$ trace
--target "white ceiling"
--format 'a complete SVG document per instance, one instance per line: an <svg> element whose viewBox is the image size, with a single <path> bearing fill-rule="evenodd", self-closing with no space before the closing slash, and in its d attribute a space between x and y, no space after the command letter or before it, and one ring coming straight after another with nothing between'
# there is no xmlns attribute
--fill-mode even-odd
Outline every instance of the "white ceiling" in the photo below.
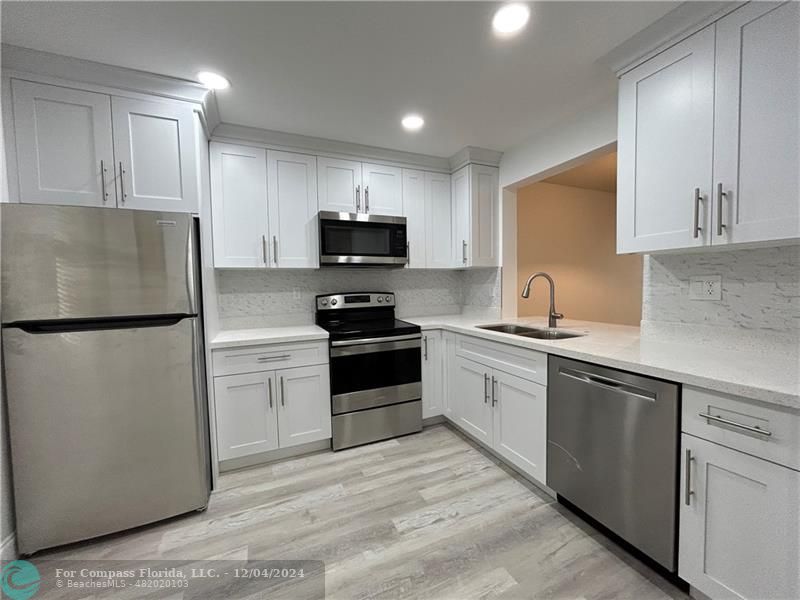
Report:
<svg viewBox="0 0 800 600"><path fill-rule="evenodd" d="M675 7L680 2L542 2L532 4L532 18L525 32L510 40L497 40L491 33L491 16L498 4L479 2L2 2L2 42L187 79L202 69L215 70L229 77L233 87L217 94L223 122L449 157L467 144L503 151L576 111L589 109L593 100L614 93L616 83L613 74L595 61L619 44ZM426 127L417 134L406 133L399 124L402 114L415 110L425 116Z"/></svg>

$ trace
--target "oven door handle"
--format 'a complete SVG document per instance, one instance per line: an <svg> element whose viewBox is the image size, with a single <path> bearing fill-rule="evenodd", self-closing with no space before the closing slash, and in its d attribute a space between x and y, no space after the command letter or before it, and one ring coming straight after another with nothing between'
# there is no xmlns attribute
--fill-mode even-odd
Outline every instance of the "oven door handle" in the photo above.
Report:
<svg viewBox="0 0 800 600"><path fill-rule="evenodd" d="M421 339L422 335L419 333L417 334L412 334L384 337L362 338L359 339L334 341L330 343L332 347L342 347L369 344L417 339Z"/></svg>

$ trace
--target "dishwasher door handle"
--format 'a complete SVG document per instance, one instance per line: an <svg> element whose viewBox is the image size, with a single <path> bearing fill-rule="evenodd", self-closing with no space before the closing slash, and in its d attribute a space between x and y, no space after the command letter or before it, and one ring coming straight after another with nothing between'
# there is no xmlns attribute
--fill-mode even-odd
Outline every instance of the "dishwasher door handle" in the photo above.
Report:
<svg viewBox="0 0 800 600"><path fill-rule="evenodd" d="M584 383L612 391L622 393L646 400L651 401L656 401L656 393L646 389L628 383L603 376L574 369L559 367L559 374Z"/></svg>

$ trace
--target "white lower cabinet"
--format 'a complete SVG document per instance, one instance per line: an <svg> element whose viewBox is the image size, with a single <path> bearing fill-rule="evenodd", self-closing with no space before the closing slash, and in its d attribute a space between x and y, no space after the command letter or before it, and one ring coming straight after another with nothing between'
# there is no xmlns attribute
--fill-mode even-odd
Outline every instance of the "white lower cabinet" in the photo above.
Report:
<svg viewBox="0 0 800 600"><path fill-rule="evenodd" d="M513 464L541 482L546 482L546 413L547 409L546 394L546 387L522 378L498 371L493 371L492 380L493 391L492 397L495 404L493 430L493 446L496 452Z"/></svg>
<svg viewBox="0 0 800 600"><path fill-rule="evenodd" d="M214 378L214 387L216 410L217 447L219 460L226 460L277 449L279 444L278 439L278 422L276 414L274 372L258 372L217 377Z"/></svg>
<svg viewBox="0 0 800 600"><path fill-rule="evenodd" d="M449 398L455 398L458 403L454 411L444 413L463 429L519 469L544 484L546 480L546 386L484 365L480 363L457 355L452 373L453 391Z"/></svg>
<svg viewBox="0 0 800 600"><path fill-rule="evenodd" d="M427 418L443 414L443 365L441 347L442 336L440 331L424 331L422 335L422 367L421 371L422 385L422 418Z"/></svg>
<svg viewBox="0 0 800 600"><path fill-rule="evenodd" d="M329 365L326 364L274 371L279 392L278 421L278 431L279 447L284 448L321 440L331 437L330 392Z"/></svg>
<svg viewBox="0 0 800 600"><path fill-rule="evenodd" d="M682 434L683 467L680 500L679 576L710 598L765 599L800 599L800 472L687 434Z"/></svg>
<svg viewBox="0 0 800 600"><path fill-rule="evenodd" d="M212 358L215 372L224 373L214 377L214 399L217 440L217 457L219 461L242 458L276 450L331 438L330 386L329 367L327 363L295 366L302 358L317 355L318 343L298 343L227 350L215 350ZM271 365L273 370L248 372ZM285 364L286 368L274 369L276 361Z"/></svg>
<svg viewBox="0 0 800 600"><path fill-rule="evenodd" d="M455 335L451 332L441 331L442 379L442 411L444 416L451 420L455 420L458 409L458 404L454 389L455 381L453 373L455 366Z"/></svg>

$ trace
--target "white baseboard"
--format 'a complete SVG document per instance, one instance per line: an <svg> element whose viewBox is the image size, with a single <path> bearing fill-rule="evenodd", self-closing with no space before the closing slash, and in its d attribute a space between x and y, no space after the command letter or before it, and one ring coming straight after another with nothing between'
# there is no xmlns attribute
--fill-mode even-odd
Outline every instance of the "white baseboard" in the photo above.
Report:
<svg viewBox="0 0 800 600"><path fill-rule="evenodd" d="M14 532L13 532L0 542L0 560L6 561L7 560L14 560L18 557L16 543L16 537Z"/></svg>

